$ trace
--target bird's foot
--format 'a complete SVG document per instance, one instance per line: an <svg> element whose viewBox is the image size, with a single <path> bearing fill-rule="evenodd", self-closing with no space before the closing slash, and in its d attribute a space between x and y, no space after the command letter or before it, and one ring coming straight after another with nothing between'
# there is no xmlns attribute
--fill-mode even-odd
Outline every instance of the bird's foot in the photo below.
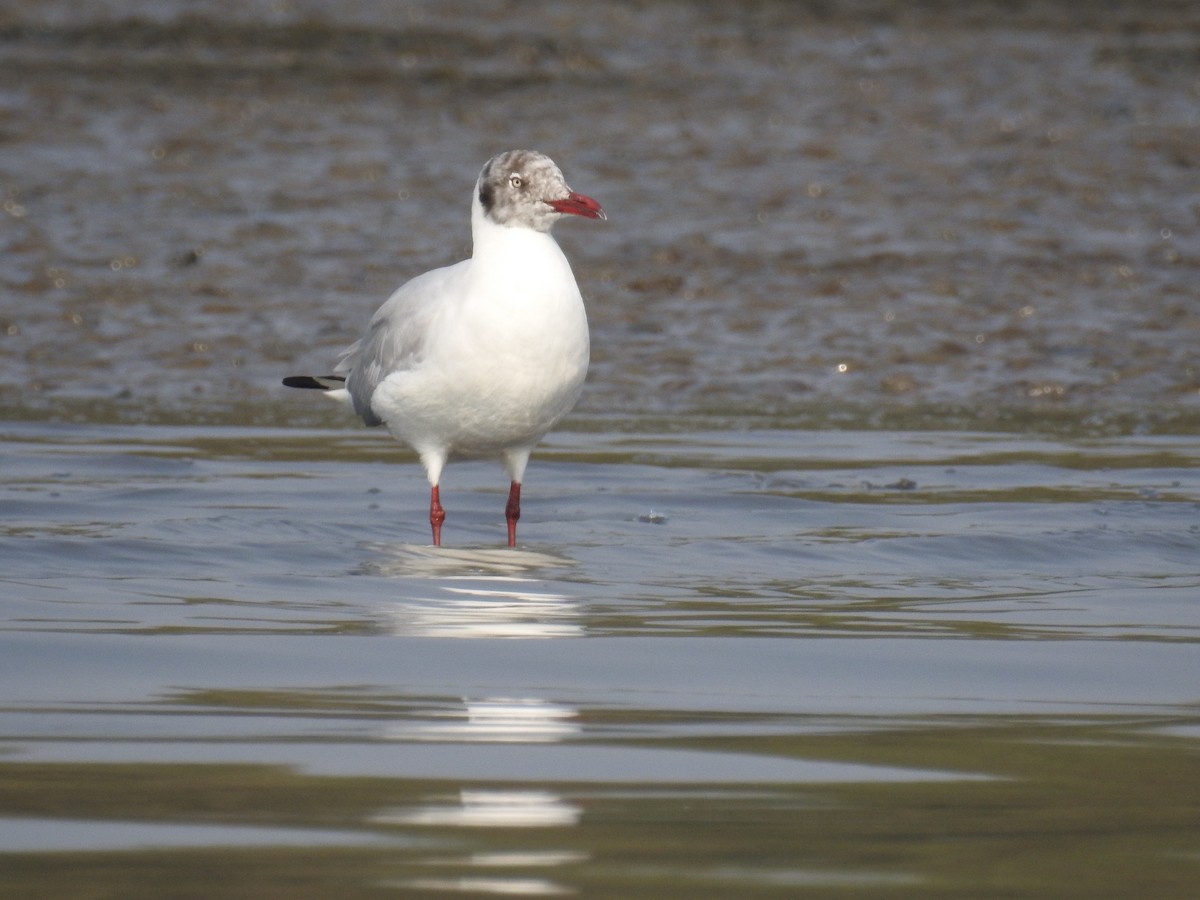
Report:
<svg viewBox="0 0 1200 900"><path fill-rule="evenodd" d="M513 481L510 487L510 491L505 510L508 534L508 547L516 547L516 526L520 516L520 497L521 483Z"/></svg>
<svg viewBox="0 0 1200 900"><path fill-rule="evenodd" d="M441 547L441 529L446 517L446 513L440 502L439 489L436 485L431 488L430 514L429 518L432 530L433 545L436 547Z"/></svg>

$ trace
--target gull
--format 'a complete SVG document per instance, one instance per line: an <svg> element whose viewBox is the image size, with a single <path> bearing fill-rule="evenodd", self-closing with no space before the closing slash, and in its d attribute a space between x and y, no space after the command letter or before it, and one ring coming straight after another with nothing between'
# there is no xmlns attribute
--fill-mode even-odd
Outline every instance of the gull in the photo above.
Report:
<svg viewBox="0 0 1200 900"><path fill-rule="evenodd" d="M511 483L505 510L509 547L515 547L522 479L532 450L542 437L573 408L580 394L589 363L589 332L585 307L569 263L549 231L564 215L606 220L599 202L571 190L555 162L536 151L512 150L493 157L484 166L475 185L471 214L473 248L471 258L421 274L401 286L373 315L362 337L343 352L331 376L287 376L285 386L323 390L331 398L352 406L367 426L385 425L393 437L418 453L431 487L429 518L434 546L440 546L445 513L438 492L443 468L451 457L499 456Z"/></svg>

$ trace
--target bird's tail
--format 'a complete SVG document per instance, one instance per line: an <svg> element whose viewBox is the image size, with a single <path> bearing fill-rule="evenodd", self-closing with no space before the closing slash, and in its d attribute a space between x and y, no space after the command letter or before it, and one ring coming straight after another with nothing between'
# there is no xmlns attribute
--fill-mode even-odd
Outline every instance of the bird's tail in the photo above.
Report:
<svg viewBox="0 0 1200 900"><path fill-rule="evenodd" d="M327 375L325 376L288 376L283 379L283 384L288 387L319 390L324 392L322 396L346 405L353 406L352 400L348 391L345 386L346 377L337 375Z"/></svg>
<svg viewBox="0 0 1200 900"><path fill-rule="evenodd" d="M346 378L342 376L329 375L327 376L289 376L284 378L282 383L286 386L294 388L313 389L327 391L344 390Z"/></svg>

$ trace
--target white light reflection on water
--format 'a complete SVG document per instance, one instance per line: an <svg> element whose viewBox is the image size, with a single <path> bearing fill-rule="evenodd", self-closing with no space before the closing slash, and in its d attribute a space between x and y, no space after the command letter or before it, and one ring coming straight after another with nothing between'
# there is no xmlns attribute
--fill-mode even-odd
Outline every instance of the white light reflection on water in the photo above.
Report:
<svg viewBox="0 0 1200 900"><path fill-rule="evenodd" d="M461 893L492 894L507 896L558 896L574 894L576 891L543 879L462 878L446 879L429 878L395 882L395 886L403 888Z"/></svg>
<svg viewBox="0 0 1200 900"><path fill-rule="evenodd" d="M395 724L386 729L385 737L401 741L428 741L470 743L555 743L578 736L582 731L577 708L532 697L522 698L495 697L476 700L465 698L461 709L437 711L423 721ZM468 828L528 828L571 827L579 824L583 808L548 789L463 789L456 795L438 796L423 804L384 810L369 818L373 825ZM576 891L544 878L491 875L409 879L395 885L407 889L523 896L550 896L572 894ZM493 868L520 868L554 866L588 860L588 855L570 851L556 852L522 851L518 852L474 854L464 860L428 860L429 865L448 864Z"/></svg>
<svg viewBox="0 0 1200 900"><path fill-rule="evenodd" d="M376 824L469 827L556 827L577 825L582 814L582 808L567 801L559 794L546 790L486 790L464 789L455 797L445 797L423 805L386 810L371 817L370 821Z"/></svg>
<svg viewBox="0 0 1200 900"><path fill-rule="evenodd" d="M578 711L572 707L535 698L493 698L474 700L464 698L462 710L434 712L429 720L391 725L386 732L387 737L400 740L519 743L524 742L555 742L578 736L583 731L578 721Z"/></svg>
<svg viewBox="0 0 1200 900"><path fill-rule="evenodd" d="M465 580L461 585L440 585L441 595L397 598L396 605L384 611L384 620L389 631L398 636L442 638L569 638L583 636L583 627L573 620L579 616L574 601L564 595L525 588L526 579Z"/></svg>
<svg viewBox="0 0 1200 900"><path fill-rule="evenodd" d="M581 637L584 633L576 600L560 592L541 589L543 582L531 573L572 566L574 561L562 556L516 548L436 548L431 546L372 544L367 548L378 555L363 568L371 574L430 582L427 589L402 595L382 613L389 631L398 636L474 638L550 638Z"/></svg>
<svg viewBox="0 0 1200 900"><path fill-rule="evenodd" d="M383 882L387 886L412 889L454 892L495 894L509 896L552 896L575 894L575 890L545 878L489 875L470 875L450 878L419 878ZM540 869L582 863L589 860L589 854L570 850L479 852L460 857L435 857L424 860L424 865L459 867L467 869L495 869L508 870L530 868Z"/></svg>
<svg viewBox="0 0 1200 900"><path fill-rule="evenodd" d="M463 859L454 861L472 866L503 867L547 867L585 861L589 854L577 851L508 851L506 852L492 852L474 853Z"/></svg>

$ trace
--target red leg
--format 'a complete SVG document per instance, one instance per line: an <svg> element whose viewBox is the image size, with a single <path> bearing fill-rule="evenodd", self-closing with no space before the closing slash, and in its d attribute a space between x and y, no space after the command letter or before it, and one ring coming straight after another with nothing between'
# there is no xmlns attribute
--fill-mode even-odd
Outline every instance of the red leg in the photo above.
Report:
<svg viewBox="0 0 1200 900"><path fill-rule="evenodd" d="M431 489L430 514L430 523L432 528L433 544L436 548L441 546L441 528L446 516L445 512L440 502L439 487L435 485Z"/></svg>
<svg viewBox="0 0 1200 900"><path fill-rule="evenodd" d="M520 482L512 481L505 511L508 531L508 547L516 547L516 526L520 516L520 494L521 486Z"/></svg>

